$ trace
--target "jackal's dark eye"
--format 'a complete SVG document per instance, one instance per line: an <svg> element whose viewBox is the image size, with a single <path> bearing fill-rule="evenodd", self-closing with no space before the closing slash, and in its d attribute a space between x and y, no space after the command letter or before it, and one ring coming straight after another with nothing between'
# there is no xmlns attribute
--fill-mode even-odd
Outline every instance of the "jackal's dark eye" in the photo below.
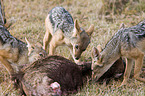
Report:
<svg viewBox="0 0 145 96"><path fill-rule="evenodd" d="M75 48L78 49L78 45L75 45Z"/></svg>
<svg viewBox="0 0 145 96"><path fill-rule="evenodd" d="M39 53L39 54L42 58L44 56L43 53Z"/></svg>
<svg viewBox="0 0 145 96"><path fill-rule="evenodd" d="M34 46L30 47L33 49L34 49Z"/></svg>

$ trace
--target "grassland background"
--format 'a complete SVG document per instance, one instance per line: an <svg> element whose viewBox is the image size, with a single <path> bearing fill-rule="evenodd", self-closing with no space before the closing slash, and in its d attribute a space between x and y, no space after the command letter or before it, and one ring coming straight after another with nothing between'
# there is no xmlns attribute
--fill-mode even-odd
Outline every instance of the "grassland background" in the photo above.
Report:
<svg viewBox="0 0 145 96"><path fill-rule="evenodd" d="M71 14L73 18L78 20L81 27L85 29L87 29L91 24L95 24L95 29L93 34L92 35L91 42L87 49L82 55L82 61L84 61L91 57L91 50L93 46L98 46L96 45L100 44L104 47L107 42L112 36L119 28L121 23L123 23L128 27L135 25L142 20L145 19L145 1L143 0L4 0L6 19L7 17L7 22L11 22L12 26L8 29L13 36L25 42L24 39L26 36L29 41L34 43L39 42L42 44L43 37L45 33L45 26L44 24L45 18L50 10L54 7L57 6L61 6L68 10ZM114 81L116 80L111 80L111 81L107 86L105 83L101 85L96 83L86 84L82 90L73 96L97 96L95 95L102 96L144 96L145 94L145 83L140 82L133 79L128 80L128 85L120 88L118 87L121 83L122 80ZM4 67L0 64L0 96L19 96L18 91L13 89L13 88L9 79L9 76L7 72ZM58 47L57 50L56 54L59 54L66 57L67 58L71 58L71 57L67 48L68 47ZM144 77L145 79L145 75L141 75ZM144 70L142 73L145 74Z"/></svg>

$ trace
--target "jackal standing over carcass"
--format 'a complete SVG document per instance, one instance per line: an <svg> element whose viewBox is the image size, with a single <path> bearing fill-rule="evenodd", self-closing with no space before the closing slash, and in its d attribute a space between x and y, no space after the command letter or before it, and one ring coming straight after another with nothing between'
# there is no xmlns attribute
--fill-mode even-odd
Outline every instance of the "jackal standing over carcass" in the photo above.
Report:
<svg viewBox="0 0 145 96"><path fill-rule="evenodd" d="M135 26L127 28L122 28L118 30L118 31L111 39L106 45L104 49L101 52L100 48L93 50L96 50L96 54L93 60L92 69L94 74L93 77L96 80L98 80L102 74L108 70L112 65L115 61L121 57L125 57L126 59L126 67L124 77L124 79L121 85L125 85L127 82L128 78L129 78L133 63L132 61L135 60L134 77L136 79L140 81L141 81L145 82L145 79L140 77L139 77L141 69L143 64L143 60L145 51L145 20L144 20Z"/></svg>
<svg viewBox="0 0 145 96"><path fill-rule="evenodd" d="M84 29L80 28L80 27L77 20L74 22L72 17L69 12L62 7L56 7L51 10L46 18L45 22L46 32L43 41L43 47L46 51L49 43L49 54L52 55L53 55L57 46L63 45L67 45L69 48L73 58L75 62L79 62L80 61L80 57L83 51L85 51L87 47L90 42L90 38L92 33L93 33L94 27L93 23L89 28L89 29L85 31Z"/></svg>

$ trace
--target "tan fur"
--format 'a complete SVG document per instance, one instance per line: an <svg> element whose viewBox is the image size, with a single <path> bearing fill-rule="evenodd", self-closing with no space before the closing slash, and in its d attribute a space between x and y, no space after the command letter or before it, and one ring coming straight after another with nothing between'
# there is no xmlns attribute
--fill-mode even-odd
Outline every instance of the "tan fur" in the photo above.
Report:
<svg viewBox="0 0 145 96"><path fill-rule="evenodd" d="M92 68L94 76L92 77L96 80L98 80L102 74L103 74L112 66L115 61L121 57L125 57L126 59L126 67L124 75L124 79L121 85L126 85L127 81L130 76L130 75L132 68L133 64L133 60L135 61L134 74L134 78L137 80L145 82L145 79L140 77L140 72L143 64L143 60L145 52L145 20L143 20L135 26L129 27L130 28L125 28L124 24L122 24L120 29L119 29L117 33L115 33L105 46L105 48L101 51L103 52L99 52L99 49L93 49L92 58L93 61ZM101 65L103 66L98 66Z"/></svg>
<svg viewBox="0 0 145 96"><path fill-rule="evenodd" d="M11 59L14 63L18 58L18 51L16 48L12 50L15 51L16 49L17 52L13 53L15 52L10 51L10 49L11 51L10 46L6 46L9 47L9 48L4 47L4 49L1 45L2 48L0 48L0 60L1 62L5 67L9 73L10 74L14 73L14 70L10 63L7 59ZM7 51L7 49L8 49L8 50Z"/></svg>
<svg viewBox="0 0 145 96"><path fill-rule="evenodd" d="M53 33L50 33L54 31L53 30L52 25L49 19L49 15L48 15L45 20L45 24L46 32L44 36L43 43L44 47L43 45L43 49L47 51L47 47L51 39L52 35L51 34Z"/></svg>
<svg viewBox="0 0 145 96"><path fill-rule="evenodd" d="M22 66L24 65L22 64L28 64L33 62L38 59L42 57L42 55L45 56L46 54L44 50L40 47L39 48L36 44L35 46L30 43L29 42L27 39L28 46L26 48L28 47L28 49L22 49L23 51L20 55L18 48L12 48L10 44L5 44L0 46L0 60L1 62L5 67L11 76L15 73L14 68L13 70L12 64L15 64L17 67Z"/></svg>
<svg viewBox="0 0 145 96"><path fill-rule="evenodd" d="M100 53L102 50L102 46L101 45L97 45L97 48Z"/></svg>
<svg viewBox="0 0 145 96"><path fill-rule="evenodd" d="M144 53L139 49L137 48L135 48L129 51L125 51L125 49L121 49L121 55L122 57L126 57L126 67L124 75L124 79L121 85L122 87L122 85L126 85L127 81L130 76L131 71L133 64L133 60L135 60L134 74L134 78L137 80L145 82L145 79L140 77L138 76L140 76L140 72L143 64ZM107 72L105 71L109 69L107 68L111 68L109 67L113 65L111 64L107 64L109 65L101 65L103 66L102 69L98 70L95 71L95 70L94 69L92 78L96 78L96 76L98 77L103 76L101 75L105 73L103 72ZM100 63L98 62L103 62L98 59L97 61L96 58L94 56L96 55L97 57L100 53L100 52L96 50L97 51L92 51L92 62L93 60L92 67L92 71L94 67L95 68L96 65L98 65L99 67ZM138 45L140 45L144 43L145 41L145 40L143 40L139 42ZM95 72L97 73L95 74L94 72ZM144 47L143 45L142 47ZM98 50L100 50L99 48Z"/></svg>
<svg viewBox="0 0 145 96"><path fill-rule="evenodd" d="M69 47L70 51L71 54L76 63L80 62L80 55L81 55L83 48L85 49L87 48L85 47L89 44L84 44L82 38L87 38L84 40L89 40L94 29L94 25L92 24L86 32L88 34L80 35L82 31L80 28L79 24L78 23L76 19L74 22L74 28L73 32L72 37L70 37L64 36L64 34L61 29L58 29L54 34L53 31L53 27L49 19L49 15L48 15L45 20L46 33L45 34L43 41L43 47L45 51L47 51L47 47L49 43L49 55L53 55L57 46L63 45L67 45ZM79 48L82 48L82 49L76 50L75 47L76 43L79 46L83 46ZM74 59L76 58L79 58L78 60ZM70 34L69 32L68 34ZM73 38L75 39L72 39Z"/></svg>
<svg viewBox="0 0 145 96"><path fill-rule="evenodd" d="M134 78L140 81L141 81L145 82L145 79L140 77L139 78L141 70L143 63L144 54L140 49L136 48L135 48L130 51L125 51L122 49L121 48L121 53L123 57L126 57L126 61L127 65L126 63L126 68L124 76L124 79L121 85L122 87L122 85L126 85L128 79L130 75L131 70L133 65L133 60L135 60L134 76ZM138 43L138 46L141 46L143 47L140 47L142 50L145 46L143 46L141 45L145 45L143 44L145 41L145 39L141 41Z"/></svg>

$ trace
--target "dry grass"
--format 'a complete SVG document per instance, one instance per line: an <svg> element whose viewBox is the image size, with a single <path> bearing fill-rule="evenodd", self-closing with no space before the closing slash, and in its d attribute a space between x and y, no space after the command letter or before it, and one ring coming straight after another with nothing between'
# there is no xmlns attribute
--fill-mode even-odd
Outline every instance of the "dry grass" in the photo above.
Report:
<svg viewBox="0 0 145 96"><path fill-rule="evenodd" d="M46 16L47 16L49 10L56 6L62 6L69 11L72 15L74 19L78 19L82 28L86 29L91 25L89 24L94 24L95 26L95 30L92 36L91 43L87 49L82 55L82 60L84 61L88 58L90 57L91 48L100 44L104 47L107 42L112 36L118 30L121 23L123 23L128 27L135 25L140 21L144 19L145 15L145 1L143 0L122 0L125 1L129 1L122 6L117 3L119 5L113 5L116 4L111 2L117 1L121 1L119 0L5 0L4 2L5 6L5 10L7 19L8 22L12 22L13 24L9 29L11 34L19 39L23 40L24 42L24 37L26 37L32 42L39 42L42 44L43 37L45 33L44 21ZM120 95L123 96L134 95L141 96L145 94L145 84L140 82L133 79L130 79L128 85L124 87L118 87L120 84L122 80L116 81L112 80L108 85L102 84L104 85L100 85L96 83L87 84L80 92L75 95L79 96L97 96L95 95L101 96L99 95L108 96L116 96ZM18 92L14 90L13 89L9 80L9 76L5 69L0 64L0 96L8 95L9 96L18 96ZM60 54L68 58L70 57L67 47L63 48L58 46L57 50L57 54ZM68 51L63 51L63 50L67 50Z"/></svg>

